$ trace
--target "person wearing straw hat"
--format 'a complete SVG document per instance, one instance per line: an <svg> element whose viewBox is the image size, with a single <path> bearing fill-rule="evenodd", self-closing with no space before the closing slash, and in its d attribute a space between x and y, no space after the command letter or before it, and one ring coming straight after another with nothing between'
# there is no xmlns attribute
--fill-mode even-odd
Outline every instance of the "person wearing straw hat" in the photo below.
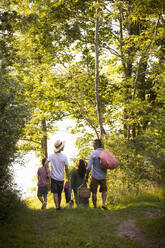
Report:
<svg viewBox="0 0 165 248"><path fill-rule="evenodd" d="M62 153L63 149L64 151L65 141L63 141L57 140L54 144L54 153L48 156L47 164L49 161L51 164L51 193L53 193L54 198L54 202L57 210L61 210L60 203L61 205L61 196L64 184L64 170L65 170L69 184L70 182L69 175L68 160L65 154Z"/></svg>

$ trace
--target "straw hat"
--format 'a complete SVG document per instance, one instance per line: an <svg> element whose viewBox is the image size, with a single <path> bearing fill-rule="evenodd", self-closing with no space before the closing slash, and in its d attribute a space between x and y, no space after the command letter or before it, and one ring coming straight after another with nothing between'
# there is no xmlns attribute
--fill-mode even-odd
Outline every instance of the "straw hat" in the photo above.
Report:
<svg viewBox="0 0 165 248"><path fill-rule="evenodd" d="M54 144L55 149L54 150L55 153L59 152L60 151L61 151L65 144L65 141L63 141L57 140Z"/></svg>

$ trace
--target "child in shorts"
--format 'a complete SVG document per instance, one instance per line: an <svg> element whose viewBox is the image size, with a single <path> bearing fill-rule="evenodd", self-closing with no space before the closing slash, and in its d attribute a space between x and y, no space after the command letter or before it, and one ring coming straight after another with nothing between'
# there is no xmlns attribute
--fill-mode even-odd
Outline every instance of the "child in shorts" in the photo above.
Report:
<svg viewBox="0 0 165 248"><path fill-rule="evenodd" d="M47 165L45 164L47 160L48 159L44 158L42 160L42 167L39 168L37 172L38 180L38 187L37 196L39 200L40 200L42 204L41 209L45 209L47 204L48 184L49 186L50 176L50 171Z"/></svg>

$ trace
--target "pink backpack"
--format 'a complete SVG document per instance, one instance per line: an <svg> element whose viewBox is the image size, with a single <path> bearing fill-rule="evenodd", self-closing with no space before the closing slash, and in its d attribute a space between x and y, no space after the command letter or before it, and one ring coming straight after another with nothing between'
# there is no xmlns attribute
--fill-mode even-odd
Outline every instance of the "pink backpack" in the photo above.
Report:
<svg viewBox="0 0 165 248"><path fill-rule="evenodd" d="M100 159L100 167L103 169L110 169L110 170L114 169L118 167L118 161L110 152L106 150L102 150L99 154L98 156Z"/></svg>

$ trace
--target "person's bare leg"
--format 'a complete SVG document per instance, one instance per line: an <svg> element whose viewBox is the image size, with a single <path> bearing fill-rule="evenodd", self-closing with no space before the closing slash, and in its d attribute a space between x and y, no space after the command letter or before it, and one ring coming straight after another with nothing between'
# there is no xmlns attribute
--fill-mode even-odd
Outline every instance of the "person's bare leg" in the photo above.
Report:
<svg viewBox="0 0 165 248"><path fill-rule="evenodd" d="M44 200L47 204L47 196L44 196Z"/></svg>
<svg viewBox="0 0 165 248"><path fill-rule="evenodd" d="M41 202L42 203L43 203L43 199L40 195L38 198Z"/></svg>
<svg viewBox="0 0 165 248"><path fill-rule="evenodd" d="M43 196L39 196L38 198L42 204L41 209L45 208L44 207L43 205L44 201L42 197Z"/></svg>
<svg viewBox="0 0 165 248"><path fill-rule="evenodd" d="M105 205L107 195L105 191L103 191L102 194L102 207L105 209L107 209Z"/></svg>
<svg viewBox="0 0 165 248"><path fill-rule="evenodd" d="M44 200L45 204L44 202L44 208L46 208L47 204L47 196L44 196Z"/></svg>
<svg viewBox="0 0 165 248"><path fill-rule="evenodd" d="M92 193L92 201L95 209L96 207L97 209L97 194L96 193Z"/></svg>
<svg viewBox="0 0 165 248"><path fill-rule="evenodd" d="M54 201L56 208L59 208L59 203L58 194L55 193L54 196Z"/></svg>
<svg viewBox="0 0 165 248"><path fill-rule="evenodd" d="M59 206L60 208L61 200L61 195L58 195L58 198Z"/></svg>

